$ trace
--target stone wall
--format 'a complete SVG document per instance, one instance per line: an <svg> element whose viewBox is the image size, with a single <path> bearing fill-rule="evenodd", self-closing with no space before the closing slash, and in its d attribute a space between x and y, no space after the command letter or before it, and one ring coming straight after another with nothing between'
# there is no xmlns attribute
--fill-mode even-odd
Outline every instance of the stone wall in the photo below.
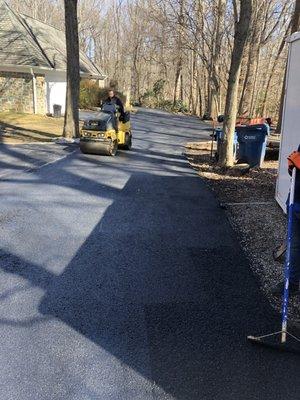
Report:
<svg viewBox="0 0 300 400"><path fill-rule="evenodd" d="M0 70L0 111L14 111L28 113L33 113L33 83L31 74L27 73L4 72ZM45 80L43 75L36 75L37 97L37 113L41 114L45 114L46 110L45 85Z"/></svg>
<svg viewBox="0 0 300 400"><path fill-rule="evenodd" d="M36 75L37 98L37 113L40 114L46 114L46 90L45 77L41 75Z"/></svg>

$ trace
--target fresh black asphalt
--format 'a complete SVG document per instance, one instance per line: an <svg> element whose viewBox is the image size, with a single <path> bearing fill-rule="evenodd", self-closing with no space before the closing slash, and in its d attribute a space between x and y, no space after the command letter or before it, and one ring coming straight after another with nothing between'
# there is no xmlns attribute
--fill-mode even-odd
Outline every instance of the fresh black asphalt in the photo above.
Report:
<svg viewBox="0 0 300 400"><path fill-rule="evenodd" d="M121 151L116 158L82 155L75 147L54 145L1 146L0 205L0 400L242 400L296 400L300 398L300 356L253 346L245 340L248 334L265 332L279 328L279 316L274 313L263 295L225 215L207 186L187 164L182 154L183 143L209 137L205 127L198 119L171 115L162 112L141 110L133 119L134 147L131 152Z"/></svg>

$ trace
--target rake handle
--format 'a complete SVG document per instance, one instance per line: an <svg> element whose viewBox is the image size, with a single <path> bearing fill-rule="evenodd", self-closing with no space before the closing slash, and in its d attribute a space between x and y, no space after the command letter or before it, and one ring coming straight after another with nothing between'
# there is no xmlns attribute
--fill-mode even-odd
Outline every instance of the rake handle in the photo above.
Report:
<svg viewBox="0 0 300 400"><path fill-rule="evenodd" d="M284 290L283 296L282 313L282 328L281 343L285 343L287 338L287 330L288 314L289 292L290 277L291 267L291 249L293 234L293 224L294 202L296 174L297 171L296 168L293 168L292 174L290 194L288 216L288 223L287 246L285 267Z"/></svg>

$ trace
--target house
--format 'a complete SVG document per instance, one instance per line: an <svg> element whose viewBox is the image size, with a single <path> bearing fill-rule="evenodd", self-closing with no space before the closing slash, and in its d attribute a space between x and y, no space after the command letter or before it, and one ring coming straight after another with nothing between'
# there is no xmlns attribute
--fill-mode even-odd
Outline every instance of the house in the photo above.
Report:
<svg viewBox="0 0 300 400"><path fill-rule="evenodd" d="M288 65L286 75L285 97L281 133L280 156L276 192L276 199L285 212L286 210L286 202L290 187L290 177L288 173L287 162L287 158L291 152L297 150L300 144L299 124L300 102L300 77L299 73L300 57L300 32L296 32L287 39L289 46L289 54Z"/></svg>
<svg viewBox="0 0 300 400"><path fill-rule="evenodd" d="M11 110L20 112L44 114L53 112L53 106L56 104L61 106L64 114L66 93L66 45L64 32L30 17L14 12L4 0L0 0L0 111ZM80 72L81 78L99 81L99 85L104 86L105 75L84 53L80 51Z"/></svg>

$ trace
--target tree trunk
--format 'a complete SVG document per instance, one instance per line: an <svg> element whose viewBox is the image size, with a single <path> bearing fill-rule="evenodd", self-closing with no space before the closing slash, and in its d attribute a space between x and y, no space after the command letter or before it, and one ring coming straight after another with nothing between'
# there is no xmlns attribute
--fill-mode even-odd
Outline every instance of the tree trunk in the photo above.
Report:
<svg viewBox="0 0 300 400"><path fill-rule="evenodd" d="M220 162L222 166L231 167L234 161L233 156L233 148L234 134L237 114L238 102L238 88L241 65L245 45L248 38L250 22L251 20L253 7L252 6L252 0L241 0L240 15L239 21L236 24L234 43L231 62L226 100L223 130L224 134L224 142L220 157Z"/></svg>
<svg viewBox="0 0 300 400"><path fill-rule="evenodd" d="M177 51L177 55L178 59L176 68L175 77L174 87L173 104L175 106L178 96L178 87L180 84L179 96L182 97L182 81L181 79L183 63L183 54L182 56L183 48L183 43L184 17L184 8L185 0L180 0L180 5L179 3L180 8L178 18L178 32Z"/></svg>
<svg viewBox="0 0 300 400"><path fill-rule="evenodd" d="M261 56L260 51L260 47L258 50L257 57L255 65L254 76L255 77L254 80L253 90L250 108L250 115L254 117L254 118L258 117L258 113L257 106L258 100L259 86L258 82L259 74L258 75L259 69L259 65Z"/></svg>
<svg viewBox="0 0 300 400"><path fill-rule="evenodd" d="M134 101L134 102L138 101L139 95L139 82L138 63L138 51L139 53L138 43L135 47L134 45L133 56L132 72L131 77L131 95Z"/></svg>
<svg viewBox="0 0 300 400"><path fill-rule="evenodd" d="M262 37L263 20L267 9L262 10L261 4L258 0L254 0L253 5L253 17L251 22L251 26L249 34L251 37L249 45L249 51L247 65L247 70L245 79L244 84L242 97L240 101L239 114L246 117L255 117L252 114L254 106L255 91L258 65L260 54L260 49Z"/></svg>
<svg viewBox="0 0 300 400"><path fill-rule="evenodd" d="M245 82L244 83L243 93L240 104L239 115L247 117L252 117L251 112L251 105L253 101L256 73L260 49L259 48L259 44L255 43L251 49L249 53L248 61L247 65L248 65Z"/></svg>
<svg viewBox="0 0 300 400"><path fill-rule="evenodd" d="M286 38L284 37L281 42L274 60L271 60L272 63L271 70L269 73L269 77L268 78L266 87L263 100L262 107L262 116L266 117L267 107L267 99L271 83L274 73L277 63L284 48ZM289 30L289 28L287 28L286 35L288 34Z"/></svg>
<svg viewBox="0 0 300 400"><path fill-rule="evenodd" d="M183 77L183 73L181 73L180 78L180 99L182 103L184 99L184 86Z"/></svg>
<svg viewBox="0 0 300 400"><path fill-rule="evenodd" d="M65 8L65 20L66 38L67 60L67 82L66 105L64 124L63 136L67 138L79 137L79 115L78 111L79 105L80 72L79 63L79 48L78 31L77 8L77 0L64 0Z"/></svg>
<svg viewBox="0 0 300 400"><path fill-rule="evenodd" d="M197 112L197 81L198 83L197 74L197 58L196 53L193 49L192 54L192 68L191 87L191 100L192 114L194 114L194 116Z"/></svg>
<svg viewBox="0 0 300 400"><path fill-rule="evenodd" d="M181 69L182 65L178 61L175 75L174 90L173 101L173 105L175 105L177 100L178 94L178 86L180 77Z"/></svg>
<svg viewBox="0 0 300 400"><path fill-rule="evenodd" d="M203 66L198 65L197 68L197 112L200 117L202 117L205 111L206 106L205 103L205 95L206 87L203 70Z"/></svg>
<svg viewBox="0 0 300 400"><path fill-rule="evenodd" d="M291 31L292 33L297 32L300 28L300 0L295 0L295 6L294 13L292 18L292 22Z"/></svg>
<svg viewBox="0 0 300 400"><path fill-rule="evenodd" d="M215 33L213 37L211 63L209 75L210 81L210 91L209 108L208 113L214 118L216 118L220 112L220 65L222 41L224 33L224 27L226 8L226 0L218 0L216 8L215 23L214 25Z"/></svg>
<svg viewBox="0 0 300 400"><path fill-rule="evenodd" d="M285 95L286 79L287 71L287 67L286 67L284 79L282 89L280 104L279 113L279 117L277 126L276 131L277 133L281 133L282 124L283 112ZM295 0L295 4L294 13L292 18L291 29L291 33L297 32L300 28L300 0Z"/></svg>

